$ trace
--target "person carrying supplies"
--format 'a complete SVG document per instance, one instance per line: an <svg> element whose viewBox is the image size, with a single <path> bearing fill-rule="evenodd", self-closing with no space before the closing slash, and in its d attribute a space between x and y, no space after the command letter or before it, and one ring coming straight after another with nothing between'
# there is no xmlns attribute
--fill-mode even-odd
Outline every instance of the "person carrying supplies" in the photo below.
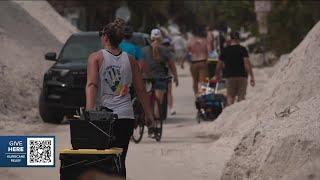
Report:
<svg viewBox="0 0 320 180"><path fill-rule="evenodd" d="M133 84L134 87L139 99L142 104L146 116L145 119L147 123L152 124L154 118L151 110L142 78L139 66L136 60L125 52L122 52L119 45L123 37L123 33L124 21L120 19L116 19L115 21L108 24L99 33L100 38L104 48L89 55L87 70L86 101L86 110L92 110L98 107L105 107L112 110L112 111L119 116L114 125L114 129L115 141L113 145L115 147L123 148L123 151L121 155L121 161L122 165L121 176L126 177L125 161L127 153L130 138L133 132L134 124L134 114L129 91L129 87Z"/></svg>
<svg viewBox="0 0 320 180"><path fill-rule="evenodd" d="M248 50L244 47L239 44L240 36L238 32L232 32L230 35L230 45L224 48L221 52L218 63L216 68L215 79L219 80L221 79L222 69L224 73L223 75L226 79L227 96L228 106L234 103L237 96L237 100L240 101L245 99L246 91L247 89L248 73L250 77L250 84L252 87L255 86L255 80L254 75L252 70L252 66L249 60Z"/></svg>

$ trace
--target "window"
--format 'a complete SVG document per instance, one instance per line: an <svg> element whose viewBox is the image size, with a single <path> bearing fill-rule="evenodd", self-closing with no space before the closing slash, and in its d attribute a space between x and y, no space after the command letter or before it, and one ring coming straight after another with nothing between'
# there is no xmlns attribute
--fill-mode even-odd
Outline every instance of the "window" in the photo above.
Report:
<svg viewBox="0 0 320 180"><path fill-rule="evenodd" d="M68 40L63 48L59 58L61 62L62 61L87 61L89 55L94 52L97 51L102 48L100 40L98 36L99 35L86 35L88 36L82 35L84 36L71 36Z"/></svg>

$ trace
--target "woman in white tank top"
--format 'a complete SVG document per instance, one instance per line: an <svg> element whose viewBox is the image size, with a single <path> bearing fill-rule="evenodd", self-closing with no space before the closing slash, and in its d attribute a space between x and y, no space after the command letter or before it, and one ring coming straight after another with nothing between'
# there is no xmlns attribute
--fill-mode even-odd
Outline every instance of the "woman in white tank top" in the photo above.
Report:
<svg viewBox="0 0 320 180"><path fill-rule="evenodd" d="M124 177L126 176L125 161L130 138L133 132L134 122L133 108L131 103L131 99L129 91L130 86L133 85L140 101L141 102L146 115L145 119L147 124L151 124L154 120L152 112L150 108L145 89L144 84L142 80L139 66L135 60L125 52L121 52L119 48L119 44L122 40L123 36L122 32L125 24L123 20L117 18L115 21L105 26L102 31L98 32L104 49L93 53L89 56L87 68L86 102L86 110L91 110L96 107L102 106L111 109L116 115L117 113L119 119L115 122L114 129L114 134L116 138L114 145L114 147L124 148L121 157L123 167L120 174Z"/></svg>

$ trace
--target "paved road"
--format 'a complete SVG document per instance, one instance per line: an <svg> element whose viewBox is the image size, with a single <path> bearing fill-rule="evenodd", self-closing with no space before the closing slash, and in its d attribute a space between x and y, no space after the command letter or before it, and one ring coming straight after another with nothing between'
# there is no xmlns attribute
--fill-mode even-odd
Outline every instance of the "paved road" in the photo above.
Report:
<svg viewBox="0 0 320 180"><path fill-rule="evenodd" d="M212 132L206 134L202 129L211 125L210 122L203 122L199 126L195 119L196 111L194 107L194 99L192 89L192 82L189 72L186 68L185 70L179 70L180 80L180 86L174 89L175 106L177 111L177 115L168 118L165 123L162 141L159 143L152 139L150 139L145 136L139 144L130 143L127 161L128 180L156 180L171 179L194 180L212 180L219 179L225 163L227 161L230 154L225 154L226 149L230 149L227 144ZM21 135L26 134L38 135L40 134L56 136L57 144L57 151L70 147L69 125L54 125L34 122L33 124L27 124L20 131L21 126L17 127L19 130L8 132L0 131L0 134L17 134ZM55 180L59 179L59 159L56 157L56 168L0 168L0 180ZM267 69L261 70L256 69L255 72L258 86L253 89L249 88L248 99L255 93L261 91L266 80L272 71ZM212 144L218 144L212 148Z"/></svg>
<svg viewBox="0 0 320 180"><path fill-rule="evenodd" d="M175 106L177 111L177 115L168 118L164 127L163 138L160 143L155 142L153 139L143 138L142 142L138 144L130 143L130 151L128 155L128 177L131 179L151 179L155 180L172 179L182 179L186 180L188 179L192 180L197 179L206 179L205 173L194 172L200 167L196 167L199 163L195 162L197 158L196 152L190 152L191 147L208 142L208 139L204 138L197 132L193 132L194 126L198 124L195 119L195 113L193 93L192 90L191 77L183 75L180 79L180 86L174 90Z"/></svg>
<svg viewBox="0 0 320 180"><path fill-rule="evenodd" d="M194 128L198 124L195 120L195 114L194 101L192 89L191 78L187 69L179 71L180 77L180 86L174 89L175 106L177 111L177 115L168 118L164 125L163 140L159 143L145 136L140 144L135 144L131 142L127 161L128 175L128 179L134 180L151 179L155 180L172 179L193 179L213 179L208 177L208 173L205 167L206 163L205 159L201 158L197 154L201 149L205 149L206 144L215 140L204 136L199 132L195 131ZM0 169L0 179L4 180L8 179L23 180L39 180L37 179L55 180L59 179L59 161L57 157L56 168L30 168ZM36 134L55 135L57 142L57 150L70 147L69 125L58 125L41 124L41 128L36 132L30 132L26 134ZM201 157L206 157L202 153Z"/></svg>

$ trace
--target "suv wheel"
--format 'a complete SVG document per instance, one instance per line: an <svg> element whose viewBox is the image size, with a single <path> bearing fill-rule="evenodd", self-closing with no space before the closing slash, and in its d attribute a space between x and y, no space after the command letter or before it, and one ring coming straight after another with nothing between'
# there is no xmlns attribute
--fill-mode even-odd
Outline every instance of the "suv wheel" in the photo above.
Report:
<svg viewBox="0 0 320 180"><path fill-rule="evenodd" d="M41 117L43 121L49 123L60 124L62 122L64 114L59 111L58 109L54 108L49 108L46 102L45 101L45 97L43 92L42 90L39 99L39 112Z"/></svg>

